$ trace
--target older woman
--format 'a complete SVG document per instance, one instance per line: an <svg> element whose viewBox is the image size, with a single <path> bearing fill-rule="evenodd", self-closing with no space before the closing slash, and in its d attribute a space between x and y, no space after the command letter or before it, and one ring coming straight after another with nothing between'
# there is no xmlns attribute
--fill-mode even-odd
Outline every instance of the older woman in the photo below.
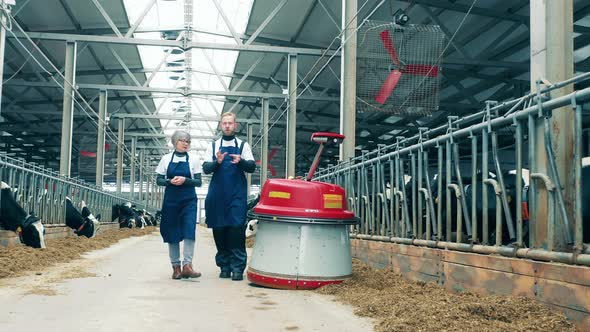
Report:
<svg viewBox="0 0 590 332"><path fill-rule="evenodd" d="M197 199L195 187L201 187L201 164L196 155L188 153L191 141L189 132L178 130L172 135L171 141L176 151L164 155L156 169L157 176L156 181L159 186L166 186L162 208L162 218L160 226L160 232L164 242L168 243L170 260L173 268L172 279L189 278L199 278L202 274L193 270L192 259L194 253L197 212ZM183 250L182 271L180 256L180 241L184 241Z"/></svg>

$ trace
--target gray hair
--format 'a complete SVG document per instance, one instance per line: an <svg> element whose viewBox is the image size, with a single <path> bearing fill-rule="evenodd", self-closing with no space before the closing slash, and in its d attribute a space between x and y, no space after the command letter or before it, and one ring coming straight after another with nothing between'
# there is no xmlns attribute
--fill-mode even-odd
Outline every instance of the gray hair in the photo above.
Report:
<svg viewBox="0 0 590 332"><path fill-rule="evenodd" d="M171 141L173 146L176 147L176 142L177 144L178 140L184 139L188 141L190 141L191 138L189 133L187 131L181 130L177 130L172 134Z"/></svg>

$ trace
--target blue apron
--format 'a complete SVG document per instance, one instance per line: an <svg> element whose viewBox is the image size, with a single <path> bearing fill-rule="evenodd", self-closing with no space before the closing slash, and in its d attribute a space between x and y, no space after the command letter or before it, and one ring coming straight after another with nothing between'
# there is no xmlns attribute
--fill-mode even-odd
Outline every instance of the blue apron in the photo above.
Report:
<svg viewBox="0 0 590 332"><path fill-rule="evenodd" d="M165 243L177 243L185 239L195 240L196 223L197 213L197 198L195 188L191 186L181 186L167 185L165 191L162 212L162 216L160 228L160 233ZM190 167L188 153L186 156L186 162L181 162L173 163L174 157L174 152L168 165L166 177L170 180L176 176L182 176L188 178L192 178Z"/></svg>
<svg viewBox="0 0 590 332"><path fill-rule="evenodd" d="M230 154L241 154L237 139L234 138L235 145L226 147L221 146L219 150L222 153L227 153L222 163L217 168L213 174L208 190L205 202L206 214L206 223L209 228L214 228L244 225L246 219L247 205L247 182L243 171L238 168L237 164L232 164ZM215 155L215 148L213 152Z"/></svg>

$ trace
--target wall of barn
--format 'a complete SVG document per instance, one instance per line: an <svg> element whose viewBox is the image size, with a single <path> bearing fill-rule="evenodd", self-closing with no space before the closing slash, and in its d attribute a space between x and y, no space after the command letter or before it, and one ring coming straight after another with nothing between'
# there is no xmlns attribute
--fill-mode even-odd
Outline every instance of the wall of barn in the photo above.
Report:
<svg viewBox="0 0 590 332"><path fill-rule="evenodd" d="M385 242L351 239L352 256L376 268L390 268L412 281L435 282L443 286L448 290L458 292L468 291L483 294L511 295L532 298L561 311L583 331L590 331L590 267L543 262L490 255L477 254L397 244Z"/></svg>
<svg viewBox="0 0 590 332"><path fill-rule="evenodd" d="M72 236L77 236L72 229L64 225L63 226L57 225L44 225L45 229L45 240L51 239L55 239L64 238ZM17 245L21 245L18 235L14 232L5 230L0 230L0 246L4 246L4 247ZM98 232L99 234L104 231L110 229L115 229L119 228L118 223L101 223Z"/></svg>

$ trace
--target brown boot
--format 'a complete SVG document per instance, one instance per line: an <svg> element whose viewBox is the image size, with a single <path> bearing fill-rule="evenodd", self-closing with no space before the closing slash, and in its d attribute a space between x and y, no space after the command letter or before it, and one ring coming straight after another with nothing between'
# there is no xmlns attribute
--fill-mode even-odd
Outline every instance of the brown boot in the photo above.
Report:
<svg viewBox="0 0 590 332"><path fill-rule="evenodd" d="M197 278L201 276L201 273L193 270L192 265L191 263L183 265L182 272L182 277L185 278Z"/></svg>
<svg viewBox="0 0 590 332"><path fill-rule="evenodd" d="M172 279L178 280L176 279L181 279L181 275L182 275L181 271L181 267L179 265L175 265L173 266L173 270Z"/></svg>

